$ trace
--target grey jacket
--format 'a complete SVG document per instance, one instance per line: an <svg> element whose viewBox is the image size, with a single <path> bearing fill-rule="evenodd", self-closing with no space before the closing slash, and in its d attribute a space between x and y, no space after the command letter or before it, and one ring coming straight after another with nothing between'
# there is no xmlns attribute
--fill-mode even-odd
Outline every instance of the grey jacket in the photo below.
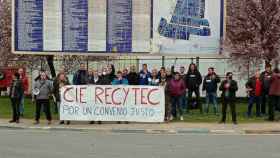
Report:
<svg viewBox="0 0 280 158"><path fill-rule="evenodd" d="M52 82L49 80L39 80L35 82L34 89L37 88L41 91L40 92L37 96L36 94L36 100L42 100L49 99L49 95L51 94L53 87Z"/></svg>

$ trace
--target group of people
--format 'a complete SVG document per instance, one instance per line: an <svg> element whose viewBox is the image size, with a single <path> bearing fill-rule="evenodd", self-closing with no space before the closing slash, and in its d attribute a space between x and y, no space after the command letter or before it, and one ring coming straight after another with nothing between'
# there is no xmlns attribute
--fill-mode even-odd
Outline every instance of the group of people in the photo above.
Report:
<svg viewBox="0 0 280 158"><path fill-rule="evenodd" d="M215 114L219 113L217 94L218 89L222 92L221 96L222 110L222 117L219 123L225 123L226 119L227 107L229 106L231 110L233 124L237 124L236 109L235 105L236 99L236 93L238 90L238 83L233 78L233 72L226 72L226 77L222 82L220 77L215 72L214 67L209 67L207 74L203 79L195 63L190 64L187 72L183 66L176 72L173 65L170 69L163 67L158 71L157 69L148 70L147 64L143 64L141 69L138 73L135 66L131 66L130 68L115 72L115 68L112 64L105 67L99 71L95 69L87 71L85 63L81 63L78 71L73 75L72 85L138 85L163 86L165 90L165 120L170 121L177 117L181 120L184 120L183 114L193 107L198 108L202 114L204 112L209 113L209 104L213 103L213 110ZM270 65L267 65L265 72L261 73L257 72L246 84L249 96L249 102L247 115L251 117L253 103L257 104L256 116L260 116L266 113L266 103L269 99L269 116L268 120L274 121L274 110L279 102L280 96L280 73L278 69L272 71ZM60 102L60 88L71 84L63 68L54 79L50 80L45 71L41 71L39 77L35 79L35 83L32 92L36 107L35 124L39 124L40 114L43 106L49 125L52 120L50 109L50 96L52 95L59 110ZM23 83L26 77L19 71L14 74L14 79L11 86L10 94L13 110L13 119L9 122L15 122L19 123L19 119L23 108L21 103L27 90ZM200 87L202 83L202 90L206 92L205 107L200 101ZM70 121L65 122L61 120L60 124L70 124ZM195 98L193 100L193 94L195 94Z"/></svg>

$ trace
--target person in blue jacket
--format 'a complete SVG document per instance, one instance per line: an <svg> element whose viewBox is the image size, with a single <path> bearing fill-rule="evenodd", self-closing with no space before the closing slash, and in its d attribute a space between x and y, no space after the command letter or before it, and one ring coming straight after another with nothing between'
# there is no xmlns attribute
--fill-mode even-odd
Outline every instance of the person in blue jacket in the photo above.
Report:
<svg viewBox="0 0 280 158"><path fill-rule="evenodd" d="M151 74L148 70L147 65L148 64L143 64L142 67L142 69L139 74L139 85L148 85L149 83L148 78L150 78Z"/></svg>
<svg viewBox="0 0 280 158"><path fill-rule="evenodd" d="M118 71L117 74L116 78L112 81L112 85L128 85L128 80L125 78L123 78L123 75L121 71Z"/></svg>

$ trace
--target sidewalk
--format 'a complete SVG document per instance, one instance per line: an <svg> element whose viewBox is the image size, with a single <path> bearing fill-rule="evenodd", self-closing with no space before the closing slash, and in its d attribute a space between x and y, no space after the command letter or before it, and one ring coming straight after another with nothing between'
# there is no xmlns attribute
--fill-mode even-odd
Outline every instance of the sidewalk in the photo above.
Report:
<svg viewBox="0 0 280 158"><path fill-rule="evenodd" d="M24 129L39 130L70 131L76 131L87 132L94 131L101 132L124 133L136 133L159 134L240 134L280 134L280 122L270 123L253 123L233 125L233 124L201 123L182 123L178 122L166 123L156 123L150 124L140 123L118 124L113 123L95 124L90 124L87 122L73 122L69 125L59 125L59 121L53 121L52 125L48 125L43 119L40 125L33 125L33 120L26 120L28 119L21 120L21 124L10 124L7 119L0 119L0 128L5 129Z"/></svg>

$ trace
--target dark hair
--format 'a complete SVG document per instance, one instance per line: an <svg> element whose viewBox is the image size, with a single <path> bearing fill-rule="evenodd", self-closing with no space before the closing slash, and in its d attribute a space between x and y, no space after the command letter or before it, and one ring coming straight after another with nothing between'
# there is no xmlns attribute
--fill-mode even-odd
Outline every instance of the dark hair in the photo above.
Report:
<svg viewBox="0 0 280 158"><path fill-rule="evenodd" d="M210 70L214 71L214 67L210 67L207 69L212 69Z"/></svg>
<svg viewBox="0 0 280 158"><path fill-rule="evenodd" d="M16 78L17 79L21 78L20 77L20 74L17 72L15 72L14 75Z"/></svg>
<svg viewBox="0 0 280 158"><path fill-rule="evenodd" d="M271 68L271 63L270 65L269 63L265 65L265 68Z"/></svg>
<svg viewBox="0 0 280 158"><path fill-rule="evenodd" d="M197 67L195 63L192 63L189 65L188 74L191 73L191 66L194 66L194 72L198 72Z"/></svg>
<svg viewBox="0 0 280 158"><path fill-rule="evenodd" d="M142 66L147 66L147 64L142 64Z"/></svg>
<svg viewBox="0 0 280 158"><path fill-rule="evenodd" d="M174 74L175 75L180 75L180 73L176 71Z"/></svg>
<svg viewBox="0 0 280 158"><path fill-rule="evenodd" d="M117 74L122 74L122 71L117 71Z"/></svg>
<svg viewBox="0 0 280 158"><path fill-rule="evenodd" d="M227 72L226 75L227 76L233 75L233 73L231 72Z"/></svg>

